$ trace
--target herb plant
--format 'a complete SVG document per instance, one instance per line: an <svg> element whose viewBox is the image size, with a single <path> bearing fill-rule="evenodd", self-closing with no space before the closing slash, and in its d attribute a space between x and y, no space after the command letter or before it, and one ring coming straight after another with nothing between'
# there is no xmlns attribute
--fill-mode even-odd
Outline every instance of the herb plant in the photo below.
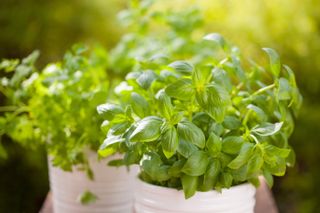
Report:
<svg viewBox="0 0 320 213"><path fill-rule="evenodd" d="M294 152L288 143L288 139L294 129L294 118L297 114L302 102L302 98L296 85L294 73L288 66L281 64L278 54L274 50L267 48L262 49L269 55L270 66L263 67L251 61L249 65L244 65L238 48L229 44L222 36L214 32L204 37L202 41L189 46L195 49L184 57L176 58L184 54L165 56L166 60L153 60L153 58L137 62L138 66L131 72L127 74L125 81L120 83L115 89L116 99L97 107L98 112L104 120L101 126L107 137L100 147L99 154L105 157L119 150L125 154L123 158L110 162L111 165L122 165L139 164L141 169L140 178L144 181L152 184L179 189L183 189L186 198L193 196L196 191L208 191L214 189L219 190L248 181L257 186L259 185L258 175L263 175L271 188L273 181L273 175L280 176L285 174L286 166L293 166L295 159ZM212 52L207 53L210 47Z"/></svg>
<svg viewBox="0 0 320 213"><path fill-rule="evenodd" d="M28 147L36 147L43 144L47 147L48 154L52 157L53 166L58 166L65 170L70 171L73 165L80 165L85 169L90 177L92 176L85 153L88 148L96 151L103 136L100 132L100 128L98 124L101 120L97 115L95 109L97 104L105 102L108 90L108 81L106 69L108 62L108 54L101 48L96 48L90 52L83 45L75 45L72 49L65 54L64 59L60 62L49 64L41 71L37 70L35 63L39 54L35 52L20 62L19 60L2 60L0 64L0 68L7 77L1 78L0 92L5 95L7 102L5 106L1 106L2 116L0 117L1 135L6 134L14 140Z"/></svg>

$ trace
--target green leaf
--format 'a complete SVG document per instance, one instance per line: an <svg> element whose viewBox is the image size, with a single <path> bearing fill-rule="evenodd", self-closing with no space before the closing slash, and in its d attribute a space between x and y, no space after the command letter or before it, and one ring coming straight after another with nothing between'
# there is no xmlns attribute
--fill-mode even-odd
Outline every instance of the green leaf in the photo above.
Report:
<svg viewBox="0 0 320 213"><path fill-rule="evenodd" d="M276 77L278 77L281 70L281 66L280 59L278 53L274 50L270 48L261 48L268 54L270 62L270 67L272 74Z"/></svg>
<svg viewBox="0 0 320 213"><path fill-rule="evenodd" d="M203 37L204 40L215 42L215 43L224 48L226 44L226 42L224 38L218 33L212 33L210 34L209 34Z"/></svg>
<svg viewBox="0 0 320 213"><path fill-rule="evenodd" d="M181 171L185 163L185 160L178 160L177 162L176 160L170 168L168 172L168 174L172 177L181 177L181 173L182 175Z"/></svg>
<svg viewBox="0 0 320 213"><path fill-rule="evenodd" d="M183 61L176 61L172 63L168 65L168 66L172 68L179 73L186 75L190 75L192 73L193 67L192 65L187 62Z"/></svg>
<svg viewBox="0 0 320 213"><path fill-rule="evenodd" d="M272 188L274 182L272 174L268 171L267 170L263 170L263 175L269 188Z"/></svg>
<svg viewBox="0 0 320 213"><path fill-rule="evenodd" d="M133 111L140 117L142 118L150 114L150 110L149 103L140 95L138 93L132 92L131 95L132 103L131 101Z"/></svg>
<svg viewBox="0 0 320 213"><path fill-rule="evenodd" d="M78 196L77 200L79 200L77 201L84 205L88 205L94 203L98 198L98 197L89 191L86 191L84 192Z"/></svg>
<svg viewBox="0 0 320 213"><path fill-rule="evenodd" d="M124 142L125 139L120 136L108 136L101 145L99 149L99 150L103 150L110 146L111 145L116 144L114 143L119 143Z"/></svg>
<svg viewBox="0 0 320 213"><path fill-rule="evenodd" d="M100 115L107 120L111 120L118 114L123 114L124 112L124 110L119 106L115 104L106 103L108 104L103 104L98 106L97 109L98 114Z"/></svg>
<svg viewBox="0 0 320 213"><path fill-rule="evenodd" d="M212 157L218 157L221 151L222 147L222 141L219 136L216 135L212 132L209 137L206 143L206 146L209 152Z"/></svg>
<svg viewBox="0 0 320 213"><path fill-rule="evenodd" d="M229 137L225 137L222 142L222 151L228 154L237 154L240 150L242 146L242 145L245 141L242 137L236 136L227 136Z"/></svg>
<svg viewBox="0 0 320 213"><path fill-rule="evenodd" d="M251 131L251 132L260 136L268 136L276 134L281 128L283 124L283 122L278 122L280 123L275 123L273 124L269 123L265 123L253 128Z"/></svg>
<svg viewBox="0 0 320 213"><path fill-rule="evenodd" d="M146 90L151 86L152 82L156 80L157 79L157 75L152 71L150 70L148 70L144 72L136 79L136 81L142 88Z"/></svg>
<svg viewBox="0 0 320 213"><path fill-rule="evenodd" d="M206 112L214 119L219 123L223 122L226 112L228 106L231 102L230 97L227 91L222 87L217 84L211 84L206 86L204 90L198 90L196 94L196 99L198 103L203 109Z"/></svg>
<svg viewBox="0 0 320 213"><path fill-rule="evenodd" d="M158 100L159 108L160 111L162 115L166 118L170 120L171 117L173 113L173 108L170 97L166 94L164 90L162 88L156 95L156 99Z"/></svg>
<svg viewBox="0 0 320 213"><path fill-rule="evenodd" d="M194 145L192 143L188 142L185 141L180 138L179 137L179 141L178 150L177 148L178 153L182 155L183 157L188 158L189 158L190 155L194 152L198 150L198 148Z"/></svg>
<svg viewBox="0 0 320 213"><path fill-rule="evenodd" d="M195 151L197 152L193 152L187 160L187 161L183 167L182 170L185 174L192 176L199 176L205 173L206 170L209 162L209 159L206 153L202 151Z"/></svg>
<svg viewBox="0 0 320 213"><path fill-rule="evenodd" d="M191 176L187 175L183 175L181 178L181 180L182 186L184 191L185 199L187 199L191 197L196 193L198 185L198 177Z"/></svg>
<svg viewBox="0 0 320 213"><path fill-rule="evenodd" d="M186 101L191 99L194 94L194 90L192 86L192 81L189 79L181 79L169 85L165 90L166 93L171 97L181 100Z"/></svg>
<svg viewBox="0 0 320 213"><path fill-rule="evenodd" d="M223 188L230 188L232 185L233 180L233 176L231 174L227 172L223 172L222 174L221 172L220 179L220 180L223 186Z"/></svg>
<svg viewBox="0 0 320 213"><path fill-rule="evenodd" d="M291 150L289 149L283 148L279 148L270 144L264 143L261 145L266 155L275 156L277 156L283 158L287 158L289 155Z"/></svg>
<svg viewBox="0 0 320 213"><path fill-rule="evenodd" d="M161 143L163 151L166 157L169 158L173 155L174 155L178 147L179 143L179 141L177 131L175 127L173 126L169 128L164 132L162 134L161 139Z"/></svg>
<svg viewBox="0 0 320 213"><path fill-rule="evenodd" d="M231 130L236 130L240 128L241 126L241 121L237 118L234 116L227 116L224 118L223 125L224 127Z"/></svg>
<svg viewBox="0 0 320 213"><path fill-rule="evenodd" d="M141 167L142 171L147 173L153 180L161 182L170 179L170 177L168 173L170 167L162 164L160 157L155 153L150 153L146 155L145 155L142 161L141 162Z"/></svg>
<svg viewBox="0 0 320 213"><path fill-rule="evenodd" d="M249 143L244 143L242 146L238 156L234 159L228 164L228 167L232 169L237 169L246 164L251 156L254 146L253 144Z"/></svg>
<svg viewBox="0 0 320 213"><path fill-rule="evenodd" d="M291 95L292 91L289 81L286 79L281 77L279 80L278 84L279 84L277 89L276 92L277 93L276 96L278 100L291 100Z"/></svg>
<svg viewBox="0 0 320 213"><path fill-rule="evenodd" d="M179 121L177 128L179 137L185 141L193 144L199 147L200 148L204 148L205 144L205 138L204 134L201 129L189 121L185 120L184 120L180 122Z"/></svg>
<svg viewBox="0 0 320 213"><path fill-rule="evenodd" d="M161 118L154 116L150 116L141 120L137 123L137 127L133 132L130 137L130 141L133 142L149 142L154 141L158 139L160 135L160 129L163 122Z"/></svg>
<svg viewBox="0 0 320 213"><path fill-rule="evenodd" d="M251 104L250 103L247 107L247 109L248 109L252 110L255 114L258 120L258 121L263 122L267 121L268 117L264 111L259 107L255 105Z"/></svg>
<svg viewBox="0 0 320 213"><path fill-rule="evenodd" d="M203 183L203 187L202 185L204 191L208 191L213 189L213 188L216 184L218 180L219 175L221 172L221 164L219 160L215 159L209 163L208 168L204 175Z"/></svg>
<svg viewBox="0 0 320 213"><path fill-rule="evenodd" d="M262 167L264 163L263 159L262 154L259 149L256 148L254 151L253 155L251 157L248 162L248 166L247 175L250 176L255 176L259 174Z"/></svg>

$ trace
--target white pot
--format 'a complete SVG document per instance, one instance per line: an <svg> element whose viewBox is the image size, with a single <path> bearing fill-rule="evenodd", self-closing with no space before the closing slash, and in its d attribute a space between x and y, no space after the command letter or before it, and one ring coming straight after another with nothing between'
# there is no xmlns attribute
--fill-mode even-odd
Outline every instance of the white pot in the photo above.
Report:
<svg viewBox="0 0 320 213"><path fill-rule="evenodd" d="M223 189L221 194L217 191L203 192L198 192L192 197L186 200L183 191L170 188L153 185L144 182L137 178L136 184L134 209L136 213L254 213L255 197L256 190L254 186L248 183L247 183L232 187L229 189Z"/></svg>
<svg viewBox="0 0 320 213"><path fill-rule="evenodd" d="M75 169L71 172L66 172L57 167L53 167L49 159L49 175L53 206L54 213L128 213L132 212L133 204L133 200L134 180L137 172L137 168L131 168L129 173L126 167L110 167L106 165L109 160L117 157L113 157L99 161L98 162L96 155L90 154L92 155L88 155L90 166L94 175L94 180L89 180L84 171L79 171ZM78 200L79 195L85 191L89 191L96 195L99 198L93 203L86 205L81 204Z"/></svg>

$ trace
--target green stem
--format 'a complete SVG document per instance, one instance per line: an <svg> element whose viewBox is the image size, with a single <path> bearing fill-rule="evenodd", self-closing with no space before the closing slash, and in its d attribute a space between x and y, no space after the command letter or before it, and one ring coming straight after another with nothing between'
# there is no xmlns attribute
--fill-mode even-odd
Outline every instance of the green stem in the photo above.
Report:
<svg viewBox="0 0 320 213"><path fill-rule="evenodd" d="M275 87L275 84L271 84L271 85L264 87L253 93L252 96L255 96L260 94Z"/></svg>

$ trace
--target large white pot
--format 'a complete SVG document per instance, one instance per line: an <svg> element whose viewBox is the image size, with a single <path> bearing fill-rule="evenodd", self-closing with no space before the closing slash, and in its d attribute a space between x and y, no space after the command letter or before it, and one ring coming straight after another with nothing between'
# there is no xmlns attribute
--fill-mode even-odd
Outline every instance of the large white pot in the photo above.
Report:
<svg viewBox="0 0 320 213"><path fill-rule="evenodd" d="M183 191L149 184L138 179L136 184L135 197L135 203L134 208L136 213L254 213L255 197L256 190L254 186L248 183L247 183L232 187L229 189L223 189L221 194L217 191L203 192L198 192L192 197L186 200Z"/></svg>
<svg viewBox="0 0 320 213"><path fill-rule="evenodd" d="M79 171L75 169L71 172L66 172L57 167L53 167L49 159L49 172L50 186L52 194L52 198L54 213L132 213L133 203L134 179L137 172L137 168L131 168L129 173L126 167L110 167L106 165L110 158L104 160L98 161L96 155L89 155L89 162L94 175L94 180L89 180L84 171ZM79 195L85 191L89 191L96 195L99 198L93 203L86 205L81 204L78 200Z"/></svg>

